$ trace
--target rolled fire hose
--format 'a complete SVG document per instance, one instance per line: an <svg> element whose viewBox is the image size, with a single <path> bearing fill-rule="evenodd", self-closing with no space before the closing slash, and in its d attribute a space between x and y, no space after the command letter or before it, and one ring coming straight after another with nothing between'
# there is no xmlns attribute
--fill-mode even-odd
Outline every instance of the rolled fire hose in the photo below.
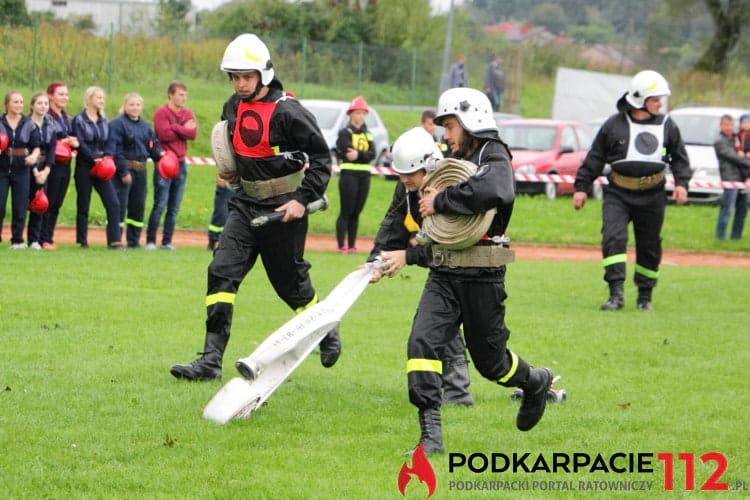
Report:
<svg viewBox="0 0 750 500"><path fill-rule="evenodd" d="M462 215L437 213L424 218L421 230L432 242L449 249L461 249L470 247L480 240L487 232L497 211L493 209L482 214ZM431 187L439 191L460 183L476 173L477 166L469 161L448 158L438 162L436 169L426 177L421 188L422 193L426 187Z"/></svg>

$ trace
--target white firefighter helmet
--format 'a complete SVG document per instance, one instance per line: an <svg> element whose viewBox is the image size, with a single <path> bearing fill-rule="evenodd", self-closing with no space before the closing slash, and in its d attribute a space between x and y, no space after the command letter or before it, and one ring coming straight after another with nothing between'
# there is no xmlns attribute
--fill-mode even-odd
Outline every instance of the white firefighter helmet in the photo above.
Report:
<svg viewBox="0 0 750 500"><path fill-rule="evenodd" d="M627 102L637 109L643 108L646 99L650 97L655 97L670 96L671 94L668 83L664 77L658 72L651 70L645 70L638 73L632 78L629 90L626 95Z"/></svg>
<svg viewBox="0 0 750 500"><path fill-rule="evenodd" d="M481 91L474 89L462 87L447 90L443 92L439 99L436 117L433 122L442 126L444 119L449 116L455 116L464 130L473 133L488 131L497 131L497 125L493 116L493 109L488 97Z"/></svg>
<svg viewBox="0 0 750 500"><path fill-rule="evenodd" d="M434 138L421 126L410 129L397 138L392 147L392 164L393 170L400 174L411 174L423 169L430 173L435 167L437 162L444 158L436 144Z"/></svg>
<svg viewBox="0 0 750 500"><path fill-rule="evenodd" d="M273 80L274 74L270 58L270 54L266 45L255 34L243 34L238 36L230 42L226 49L221 62L220 69L225 72L230 73L253 71L258 71L261 75L261 83L266 86Z"/></svg>

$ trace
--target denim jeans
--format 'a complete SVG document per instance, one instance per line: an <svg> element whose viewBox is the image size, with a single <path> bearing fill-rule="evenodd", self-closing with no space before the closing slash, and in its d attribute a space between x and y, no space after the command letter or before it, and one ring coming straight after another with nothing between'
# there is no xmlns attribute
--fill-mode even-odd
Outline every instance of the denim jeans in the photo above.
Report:
<svg viewBox="0 0 750 500"><path fill-rule="evenodd" d="M734 213L734 217L730 237L731 239L736 240L741 239L748 209L748 195L746 191L735 189L725 189L722 196L721 203L716 229L716 238L720 240L724 240L730 216Z"/></svg>
<svg viewBox="0 0 750 500"><path fill-rule="evenodd" d="M160 223L161 217L166 208L166 213L161 245L171 244L175 228L180 205L183 197L187 178L187 172L186 161L180 162L179 176L175 179L166 179L160 176L157 168L154 168L153 176L154 194L154 201L147 228L147 243L156 243L156 234Z"/></svg>

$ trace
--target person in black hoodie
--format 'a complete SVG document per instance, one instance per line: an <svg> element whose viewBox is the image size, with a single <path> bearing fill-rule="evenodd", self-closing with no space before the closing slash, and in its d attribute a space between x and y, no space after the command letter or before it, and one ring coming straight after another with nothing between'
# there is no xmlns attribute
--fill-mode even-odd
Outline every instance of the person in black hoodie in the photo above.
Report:
<svg viewBox="0 0 750 500"><path fill-rule="evenodd" d="M292 96L284 92L281 82L276 78L267 47L255 34L242 34L227 46L220 68L228 75L236 91L223 106L222 120L226 121L228 141L236 167L232 172L219 170L219 175L238 192L230 202L229 214L222 233L221 244L215 250L208 271L206 332L202 356L189 365L174 365L170 371L175 377L193 380L213 380L221 377L223 355L229 339L236 294L242 281L260 257L272 286L280 298L295 312L301 312L319 301L309 275L310 264L303 257L308 224L306 205L323 197L331 175L330 158L327 145L314 116ZM339 358L341 345L337 326L320 342L320 359L324 367L333 366ZM272 212L284 212L281 221L258 227L251 225L252 219Z"/></svg>
<svg viewBox="0 0 750 500"><path fill-rule="evenodd" d="M523 388L523 395L516 421L518 430L529 431L539 422L545 411L547 391L552 384L552 372L546 368L534 368L506 346L510 333L505 323L505 263L510 262L504 236L511 217L515 196L510 150L500 139L489 99L483 92L469 88L453 88L440 95L435 122L445 128L445 138L453 158L470 162L477 166L476 172L464 180L440 190L423 184L419 201L419 215L424 219L435 214L447 216L493 214L485 235L470 246L456 250L435 242L411 248L396 255L385 255L381 269L382 274L391 275L406 263L425 262L430 269L413 322L407 349L407 376L410 402L418 408L421 435L418 446L427 454L444 452L440 414L443 365L440 354L455 339L458 328L462 323L465 341L475 367L484 378L503 386ZM438 164L436 172L445 167Z"/></svg>
<svg viewBox="0 0 750 500"><path fill-rule="evenodd" d="M576 174L573 207L577 210L583 207L595 179L602 174L605 164L611 164L609 183L603 189L602 230L602 249L605 280L609 287L609 299L599 308L608 312L624 308L624 283L626 276L628 225L632 220L636 246L636 261L634 281L638 288L637 309L643 311L652 311L652 291L657 283L662 252L661 234L665 213L665 170L668 165L673 173L675 185L672 197L677 205L687 202L687 191L692 174L686 150L678 127L668 116L660 113L663 97L671 95L668 83L659 73L651 70L638 72L632 79L630 88L617 102L618 113L613 115L602 125L583 164Z"/></svg>

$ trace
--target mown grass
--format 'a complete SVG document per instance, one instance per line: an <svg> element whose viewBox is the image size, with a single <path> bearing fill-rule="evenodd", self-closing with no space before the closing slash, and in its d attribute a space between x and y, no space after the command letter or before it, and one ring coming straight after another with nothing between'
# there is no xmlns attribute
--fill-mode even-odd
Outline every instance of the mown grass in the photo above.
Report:
<svg viewBox="0 0 750 500"><path fill-rule="evenodd" d="M222 384L181 382L167 373L171 364L193 360L203 341L205 268L211 256L200 248L182 248L175 252L110 252L97 246L85 252L64 244L57 252L6 252L6 273L0 297L2 328L0 383L0 491L8 498L400 498L396 483L406 450L415 444L419 434L416 410L408 403L404 370L406 337L426 272L407 267L398 278L371 285L342 321L343 356L334 369L323 369L313 354L251 419L220 426L201 418L201 410ZM546 365L564 377L559 385L568 391L568 402L550 406L544 420L529 434L514 430L516 404L508 400L509 391L480 378L472 368L474 408L443 410L444 439L450 453L570 453L653 453L653 473L474 473L464 468L449 474L447 456L430 458L439 483L434 498L497 498L500 492L464 493L449 490L449 481L655 481L647 497L685 495L683 463L676 460L674 493L664 492L664 464L655 458L657 453L694 453L696 489L713 473L716 464L699 461L700 454L719 451L729 462L720 482L748 481L750 470L744 437L750 398L742 373L749 357L741 345L749 317L743 300L750 270L664 267L651 315L635 311L633 285L626 284L626 310L604 314L596 309L605 296L599 264L519 261L508 268L507 322L512 332L509 346L534 365ZM290 317L259 267L252 271L237 297L233 334L225 358L225 382L236 374L232 365ZM361 262L363 256L308 252L314 282L322 297ZM632 496L633 492L504 492L513 498L606 498ZM412 480L406 498L426 498L426 486Z"/></svg>

